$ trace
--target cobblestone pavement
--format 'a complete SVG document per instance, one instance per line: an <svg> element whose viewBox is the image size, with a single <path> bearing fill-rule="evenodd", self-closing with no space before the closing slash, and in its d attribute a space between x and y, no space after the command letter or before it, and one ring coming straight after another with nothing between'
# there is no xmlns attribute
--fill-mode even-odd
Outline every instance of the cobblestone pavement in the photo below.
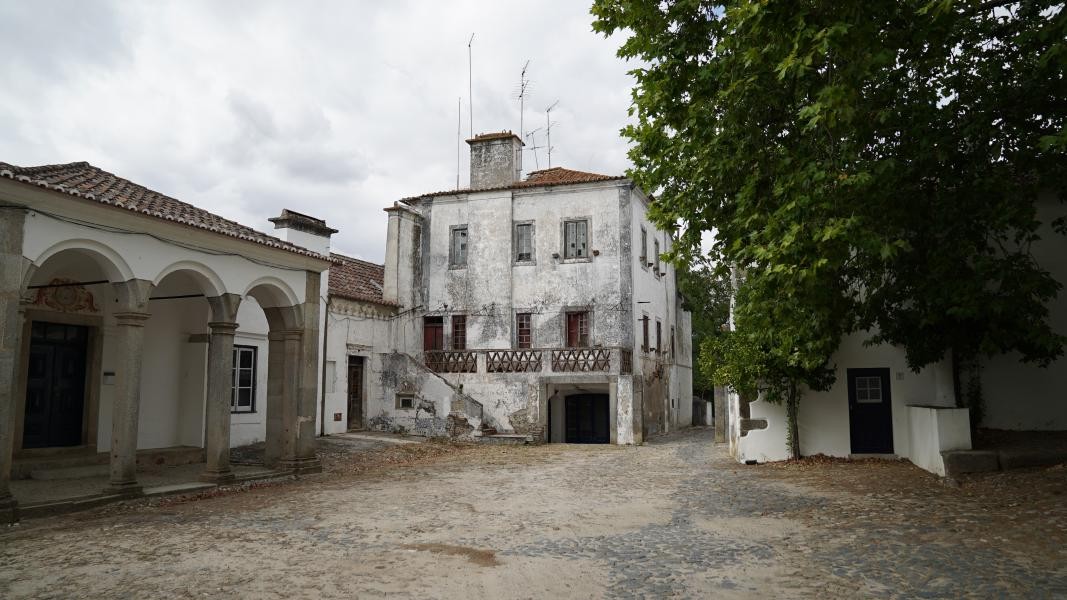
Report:
<svg viewBox="0 0 1067 600"><path fill-rule="evenodd" d="M0 598L398 597L589 598L744 598L969 597L1014 598L1067 597L1067 469L1057 468L973 480L951 489L907 463L814 461L793 465L746 467L733 463L702 428L664 437L638 448L593 446L463 447L417 464L354 475L340 467L302 481L188 503L141 503L22 524L0 532Z"/></svg>

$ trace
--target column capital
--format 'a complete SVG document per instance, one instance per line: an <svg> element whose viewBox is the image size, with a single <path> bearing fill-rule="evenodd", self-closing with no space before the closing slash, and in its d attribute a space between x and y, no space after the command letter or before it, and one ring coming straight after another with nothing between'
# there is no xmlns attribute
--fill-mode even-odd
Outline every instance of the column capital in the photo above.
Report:
<svg viewBox="0 0 1067 600"><path fill-rule="evenodd" d="M151 316L151 314L146 312L128 311L118 312L113 314L119 326L138 327L143 327L145 323Z"/></svg>
<svg viewBox="0 0 1067 600"><path fill-rule="evenodd" d="M226 293L218 296L211 296L205 297L211 310L211 317L214 322L232 322L236 321L237 314L242 298L239 294Z"/></svg>
<svg viewBox="0 0 1067 600"><path fill-rule="evenodd" d="M132 279L124 282L112 284L120 312L139 313L147 313L149 299L155 286L151 281L136 279Z"/></svg>
<svg viewBox="0 0 1067 600"><path fill-rule="evenodd" d="M212 321L208 323L211 335L228 335L233 336L239 325L239 323L227 321Z"/></svg>

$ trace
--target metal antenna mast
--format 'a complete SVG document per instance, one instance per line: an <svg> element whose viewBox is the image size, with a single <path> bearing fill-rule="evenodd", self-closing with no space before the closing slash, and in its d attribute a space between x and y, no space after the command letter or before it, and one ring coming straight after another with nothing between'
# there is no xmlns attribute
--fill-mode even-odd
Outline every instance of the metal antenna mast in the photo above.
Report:
<svg viewBox="0 0 1067 600"><path fill-rule="evenodd" d="M548 167L551 168L552 164L551 160L553 147L551 143L551 130L553 123L551 120L550 115L551 111L558 105L559 101L558 99L546 109L546 127L548 163Z"/></svg>
<svg viewBox="0 0 1067 600"><path fill-rule="evenodd" d="M526 137L530 144L525 149L534 152L535 162L535 168L539 171L539 158L537 152L539 149L545 147L536 145L536 141L535 134L543 128L537 128L527 133Z"/></svg>
<svg viewBox="0 0 1067 600"><path fill-rule="evenodd" d="M457 146L457 163L456 186L456 190L460 189L461 157L462 151L461 119L462 113L461 103L462 97L457 97L457 138L456 142Z"/></svg>
<svg viewBox="0 0 1067 600"><path fill-rule="evenodd" d="M520 76L520 81L518 95L520 106L520 126L519 131L520 137L525 136L524 123L524 101L529 81L526 77L526 73L531 60L527 60L522 69Z"/></svg>
<svg viewBox="0 0 1067 600"><path fill-rule="evenodd" d="M474 135L473 122L472 77L472 43L475 34L473 32L468 43L469 80L469 101L470 123L470 136L473 140Z"/></svg>

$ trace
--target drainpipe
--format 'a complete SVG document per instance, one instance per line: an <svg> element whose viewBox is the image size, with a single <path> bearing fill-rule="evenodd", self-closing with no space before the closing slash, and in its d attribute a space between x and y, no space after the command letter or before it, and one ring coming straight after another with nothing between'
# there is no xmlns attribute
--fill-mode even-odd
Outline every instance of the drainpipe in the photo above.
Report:
<svg viewBox="0 0 1067 600"><path fill-rule="evenodd" d="M326 385L327 346L329 323L329 300L327 297L325 305L323 328L322 359L321 385L320 396L320 412L321 416L320 433L320 437L324 437L325 435L326 412L325 414L326 400Z"/></svg>

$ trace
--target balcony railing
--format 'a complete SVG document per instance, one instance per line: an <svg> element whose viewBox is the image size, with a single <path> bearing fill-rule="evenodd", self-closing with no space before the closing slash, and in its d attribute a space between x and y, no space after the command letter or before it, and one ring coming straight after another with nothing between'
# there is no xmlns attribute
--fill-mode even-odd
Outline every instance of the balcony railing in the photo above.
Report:
<svg viewBox="0 0 1067 600"><path fill-rule="evenodd" d="M611 350L604 348L569 348L552 351L552 370L556 372L575 372L610 371L610 358Z"/></svg>
<svg viewBox="0 0 1067 600"><path fill-rule="evenodd" d="M542 350L495 350L486 352L486 371L492 373L525 372L539 372L542 368Z"/></svg>
<svg viewBox="0 0 1067 600"><path fill-rule="evenodd" d="M537 373L541 372L576 373L615 372L621 374L633 374L633 353L629 349L614 347L593 347L589 348L558 348L479 350L443 350L423 351L424 364L431 370L438 373Z"/></svg>
<svg viewBox="0 0 1067 600"><path fill-rule="evenodd" d="M472 373L477 372L477 362L476 353L472 351L424 351L424 361L427 367L434 372L443 373Z"/></svg>

